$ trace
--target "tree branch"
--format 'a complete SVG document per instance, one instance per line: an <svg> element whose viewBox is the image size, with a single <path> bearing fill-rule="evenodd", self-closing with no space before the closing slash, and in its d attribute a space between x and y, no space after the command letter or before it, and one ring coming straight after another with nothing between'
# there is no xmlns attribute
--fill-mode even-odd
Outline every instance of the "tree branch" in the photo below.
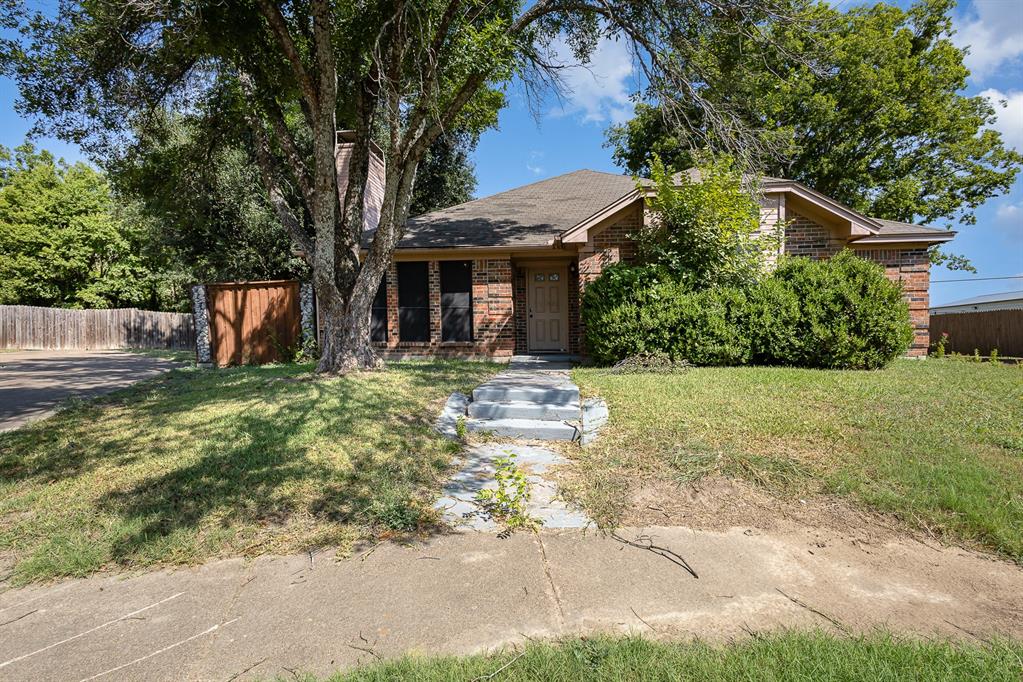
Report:
<svg viewBox="0 0 1023 682"><path fill-rule="evenodd" d="M310 108L314 114L319 110L320 105L316 90L306 68L299 51L292 37L286 21L279 8L268 0L258 0L260 11L268 23L286 57L291 65L294 74L301 90Z"/></svg>

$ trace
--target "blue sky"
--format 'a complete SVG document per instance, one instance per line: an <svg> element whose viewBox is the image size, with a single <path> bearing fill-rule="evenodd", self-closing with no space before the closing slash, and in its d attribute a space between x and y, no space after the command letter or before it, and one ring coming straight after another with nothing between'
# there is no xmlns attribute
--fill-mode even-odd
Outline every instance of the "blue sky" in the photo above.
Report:
<svg viewBox="0 0 1023 682"><path fill-rule="evenodd" d="M628 95L636 89L636 79L626 50L616 43L602 43L589 69L571 69L565 78L570 90L561 101L551 101L540 107L538 121L520 89L509 89L509 106L501 113L499 128L484 134L475 155L479 197L580 168L618 172L604 143L604 132L609 124L627 119L632 111ZM990 97L994 101L1007 100L1008 108L1000 108L996 125L1010 145L1023 151L1023 0L972 0L961 3L956 14L957 44L971 46L967 61L972 73L966 92ZM984 280L980 278L1023 274L1023 176L1008 195L992 198L977 211L978 225L962 227L950 250L968 256L979 271L974 275L937 268L932 271L932 305L987 293L1023 289L1023 280ZM11 147L20 143L31 124L14 113L15 89L10 80L0 79L0 144ZM82 157L76 147L46 138L38 144L71 161ZM966 278L974 281L945 283L940 280ZM846 0L841 5L853 5Z"/></svg>

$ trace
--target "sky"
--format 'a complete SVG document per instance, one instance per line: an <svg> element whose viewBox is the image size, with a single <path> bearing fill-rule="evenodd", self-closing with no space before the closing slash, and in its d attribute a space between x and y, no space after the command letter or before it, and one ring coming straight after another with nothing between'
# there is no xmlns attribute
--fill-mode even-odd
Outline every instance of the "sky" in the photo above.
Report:
<svg viewBox="0 0 1023 682"><path fill-rule="evenodd" d="M622 172L611 160L611 150L604 147L607 126L629 119L632 111L631 96L639 81L624 45L604 40L587 68L569 68L564 76L567 89L565 96L531 107L521 89L513 86L508 91L509 106L500 113L498 129L485 132L474 155L478 180L477 197L487 195L582 168L611 172ZM1023 0L964 0L956 10L954 43L970 49L965 62L971 72L965 93L984 96L998 104L998 121L994 124L1009 145L1023 151ZM977 210L977 225L962 227L948 250L967 256L978 270L976 274L932 268L931 303L938 305L982 294L1023 290L1023 279L984 279L1008 276L1023 277L1023 172L1009 194L991 198ZM21 143L31 124L14 111L17 90L9 80L0 78L0 145L11 147ZM83 157L76 146L43 138L36 143L73 162ZM839 5L852 6L851 0L842 0ZM906 0L897 0L896 4L907 5Z"/></svg>

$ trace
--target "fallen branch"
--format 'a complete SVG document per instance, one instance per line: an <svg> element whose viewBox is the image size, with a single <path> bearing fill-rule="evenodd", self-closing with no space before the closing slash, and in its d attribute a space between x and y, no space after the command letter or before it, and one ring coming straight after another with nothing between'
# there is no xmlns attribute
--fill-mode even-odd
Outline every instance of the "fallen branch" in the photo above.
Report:
<svg viewBox="0 0 1023 682"><path fill-rule="evenodd" d="M490 680L509 667L527 653L524 650L510 660L505 664L490 674L478 677L473 679L472 682L482 682L485 680Z"/></svg>
<svg viewBox="0 0 1023 682"><path fill-rule="evenodd" d="M241 676L257 667L266 661L268 657L264 657L264 658L245 669L231 676L226 682L231 682Z"/></svg>
<svg viewBox="0 0 1023 682"><path fill-rule="evenodd" d="M657 632L656 628L655 628L638 614L634 608L630 606L630 609L634 616L641 622L653 631Z"/></svg>
<svg viewBox="0 0 1023 682"><path fill-rule="evenodd" d="M700 578L696 572L682 556L670 549L653 544L651 537L646 535L640 536L633 540L628 540L622 537L615 532L611 532L610 536L617 541L629 546L650 551L657 555L667 559L683 569L687 572L695 579Z"/></svg>
<svg viewBox="0 0 1023 682"><path fill-rule="evenodd" d="M848 629L844 625L834 618L812 607L798 599L787 594L779 588L776 588L776 591L797 605L827 620L843 632L847 634L849 633Z"/></svg>

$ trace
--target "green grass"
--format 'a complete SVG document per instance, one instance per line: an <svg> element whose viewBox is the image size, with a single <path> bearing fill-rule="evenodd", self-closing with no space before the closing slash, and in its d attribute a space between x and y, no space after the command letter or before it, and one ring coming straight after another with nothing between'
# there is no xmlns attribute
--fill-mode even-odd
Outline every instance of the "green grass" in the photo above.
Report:
<svg viewBox="0 0 1023 682"><path fill-rule="evenodd" d="M643 474L685 485L712 472L745 478L783 495L822 493L848 496L873 508L896 515L909 524L982 545L1023 561L1023 370L1021 366L947 360L901 361L882 371L828 371L765 367L699 368L676 375L617 375L597 368L577 369L573 375L585 394L601 394L611 406L609 431L581 456L582 490L576 495L597 519L612 525L624 510L625 480Z"/></svg>
<svg viewBox="0 0 1023 682"><path fill-rule="evenodd" d="M432 431L431 425L450 391L471 389L497 370L491 364L459 362L390 363L385 371L313 380L310 364L205 371L182 369L90 403L80 402L54 417L0 437L0 559L14 560L14 584L64 576L82 576L108 566L136 567L201 561L212 557L296 551L317 546L345 547L357 537L422 528L432 520L430 505L449 465L453 446Z"/></svg>
<svg viewBox="0 0 1023 682"><path fill-rule="evenodd" d="M841 639L819 633L789 633L761 636L723 647L700 643L662 643L639 638L610 638L574 639L559 643L532 643L519 652L505 651L497 654L438 658L406 658L340 673L329 679L335 682L365 682L391 680L447 682L492 679L504 682L543 680L547 682L590 680L676 680L712 681L725 680L826 682L832 680L897 681L963 680L1018 681L1022 671L1023 644L1005 641L982 645L899 639L883 633L861 638Z"/></svg>

